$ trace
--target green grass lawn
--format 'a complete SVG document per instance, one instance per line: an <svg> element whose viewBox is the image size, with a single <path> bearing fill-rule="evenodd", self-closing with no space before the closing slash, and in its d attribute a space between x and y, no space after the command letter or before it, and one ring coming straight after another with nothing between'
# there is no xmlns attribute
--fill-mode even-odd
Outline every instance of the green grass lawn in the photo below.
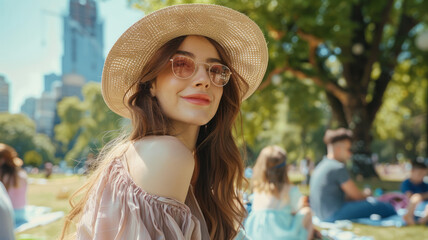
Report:
<svg viewBox="0 0 428 240"><path fill-rule="evenodd" d="M72 193L84 183L86 177L57 175L53 175L45 184L40 184L36 183L39 178L35 175L35 183L29 184L27 196L28 204L30 205L51 207L53 211L62 211L66 213L71 210L68 198L63 198L59 195L68 195L67 193ZM47 225L38 227L16 234L16 239L26 239L49 240L58 238L65 220L61 219ZM32 179L34 176L30 176Z"/></svg>
<svg viewBox="0 0 428 240"><path fill-rule="evenodd" d="M30 183L28 190L28 204L39 206L47 206L52 208L52 211L64 211L66 214L70 209L68 199L58 198L58 196L65 192L71 193L84 183L86 177L57 175L53 175L45 184ZM363 236L372 236L375 240L408 239L413 239L417 240L428 239L428 228L423 226L414 226L397 228L391 227L376 227L358 224L353 223L351 231L358 235ZM36 240L46 240L57 239L61 231L64 221L65 220L61 219L47 225L31 229L16 235L16 239L27 240L31 239ZM370 185L372 189L380 187L388 191L399 189L400 181L389 181L368 180L361 182L357 182L359 187ZM298 182L302 179L300 175L290 175L291 181ZM303 194L308 194L309 190L307 187L299 186Z"/></svg>

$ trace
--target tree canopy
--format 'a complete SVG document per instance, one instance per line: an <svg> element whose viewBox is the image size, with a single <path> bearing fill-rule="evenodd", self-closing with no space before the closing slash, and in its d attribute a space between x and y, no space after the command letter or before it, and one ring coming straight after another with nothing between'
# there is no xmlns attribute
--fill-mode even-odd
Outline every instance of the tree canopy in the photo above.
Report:
<svg viewBox="0 0 428 240"><path fill-rule="evenodd" d="M38 161L30 163L32 165L42 164L44 162L55 162L54 156L55 148L48 136L42 134L36 133L35 123L31 119L24 115L18 114L0 113L0 142L10 145L17 151L19 157L23 159L25 164L30 164L25 161L25 154L31 151L33 156L37 153L38 157Z"/></svg>
<svg viewBox="0 0 428 240"><path fill-rule="evenodd" d="M121 117L112 112L104 103L101 92L100 84L96 83L88 83L82 89L84 100L80 101L77 97L67 97L61 100L58 104L58 114L61 120L60 124L55 126L55 139L61 143L64 147L64 152L66 152L65 159L71 165L81 162L91 153L98 153L103 145L119 135L119 130L121 127Z"/></svg>

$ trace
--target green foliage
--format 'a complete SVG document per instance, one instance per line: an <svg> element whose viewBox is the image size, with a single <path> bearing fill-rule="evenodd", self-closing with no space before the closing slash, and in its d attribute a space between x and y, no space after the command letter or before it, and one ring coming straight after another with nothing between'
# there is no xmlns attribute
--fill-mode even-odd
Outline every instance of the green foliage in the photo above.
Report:
<svg viewBox="0 0 428 240"><path fill-rule="evenodd" d="M26 152L24 156L24 163L31 166L36 167L40 167L40 166L42 163L42 156L37 152L33 150Z"/></svg>
<svg viewBox="0 0 428 240"><path fill-rule="evenodd" d="M141 1L143 0L127 0L128 4L132 6L132 7L140 10L147 14L148 14L154 11L163 7L175 4L180 4L193 3L196 1L192 0L164 0L160 1L158 0L147 0ZM212 3L212 1L210 0L199 0L198 3Z"/></svg>
<svg viewBox="0 0 428 240"><path fill-rule="evenodd" d="M50 161L54 161L54 147L49 138L45 135L36 133L35 123L30 119L24 115L18 114L0 113L0 142L5 143L15 148L18 154L18 156L23 157L27 152L35 150L41 157L43 162Z"/></svg>
<svg viewBox="0 0 428 240"><path fill-rule="evenodd" d="M275 83L258 92L243 103L242 109L243 115L244 135L246 142L255 154L250 159L250 166L254 161L258 153L264 146L272 144L279 145L287 149L289 162L297 162L305 156L309 156L313 158L320 158L324 151L324 147L321 140L324 129L323 125L326 124L327 117L329 113L328 107L319 88L315 86L309 81L299 81L294 78L290 78L285 75L275 77Z"/></svg>
<svg viewBox="0 0 428 240"><path fill-rule="evenodd" d="M89 83L84 86L83 91L84 100L82 101L75 97L65 97L58 105L58 114L61 120L60 124L55 126L55 137L59 142L63 144L66 153L65 160L70 164L77 160L85 159L90 152L94 153L98 153L102 146L117 136L120 132L114 131L121 127L121 117L113 113L104 103L101 92L100 85L96 83Z"/></svg>
<svg viewBox="0 0 428 240"><path fill-rule="evenodd" d="M82 105L78 97L66 97L58 103L57 107L57 111L59 116L61 120L61 124L55 125L55 139L67 146L73 138L80 126L81 117L83 113Z"/></svg>
<svg viewBox="0 0 428 240"><path fill-rule="evenodd" d="M408 159L416 159L417 156L422 156L426 153L427 145L426 138L427 124L426 120L427 116L427 107L428 71L423 67L413 67L409 59L400 63L389 87L385 95L384 103L377 116L374 126L375 135L378 140L373 150L381 152L380 157L380 161L395 160L397 155L403 155ZM388 148L391 151L385 152L382 148Z"/></svg>
<svg viewBox="0 0 428 240"><path fill-rule="evenodd" d="M33 139L35 146L35 151L37 151L41 156L43 160L43 162L47 162L58 163L58 160L54 158L55 152L55 147L51 140L47 135L43 134L36 134Z"/></svg>
<svg viewBox="0 0 428 240"><path fill-rule="evenodd" d="M32 139L35 133L35 126L34 122L30 119L23 115L14 115L6 113L0 113L0 142L3 142L15 148L19 156L23 156L25 152L29 151L34 149L34 142L28 139Z"/></svg>

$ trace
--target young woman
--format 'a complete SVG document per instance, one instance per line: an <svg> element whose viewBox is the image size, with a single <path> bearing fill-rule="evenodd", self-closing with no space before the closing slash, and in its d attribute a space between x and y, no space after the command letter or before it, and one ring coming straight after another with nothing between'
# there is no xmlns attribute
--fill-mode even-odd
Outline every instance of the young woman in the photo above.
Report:
<svg viewBox="0 0 428 240"><path fill-rule="evenodd" d="M164 8L146 16L129 28L118 40L107 57L103 71L102 86L103 97L110 109L120 115L131 119L133 127L129 136L124 140L113 143L98 158L99 164L86 185L79 191L84 195L68 215L63 234L63 238L72 221L77 222L77 239L231 239L235 237L245 215L245 211L236 189L241 187L243 176L243 162L232 134L232 130L242 101L254 92L264 76L267 64L267 49L264 37L258 26L243 14L223 6L198 4L186 4Z"/></svg>
<svg viewBox="0 0 428 240"><path fill-rule="evenodd" d="M252 240L267 239L282 239L293 240L312 239L313 235L312 215L309 207L303 207L303 201L300 193L297 187L292 185L288 179L286 159L286 154L285 150L278 146L268 146L263 149L260 154L253 169L253 175L251 181L254 193L252 210L245 222L245 232Z"/></svg>
<svg viewBox="0 0 428 240"><path fill-rule="evenodd" d="M3 184L7 191L11 201L14 211L15 228L27 222L26 212L25 211L26 203L27 181L27 175L25 171L21 168L23 161L19 158L15 149L8 145L0 143L0 180Z"/></svg>

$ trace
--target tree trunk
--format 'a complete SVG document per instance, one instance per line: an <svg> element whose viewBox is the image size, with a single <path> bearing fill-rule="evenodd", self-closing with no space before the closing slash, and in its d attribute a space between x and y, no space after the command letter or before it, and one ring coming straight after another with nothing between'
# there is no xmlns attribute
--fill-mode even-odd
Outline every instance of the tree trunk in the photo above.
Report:
<svg viewBox="0 0 428 240"><path fill-rule="evenodd" d="M365 95L356 93L348 93L348 105L343 105L333 96L331 94L327 94L329 102L333 112L333 117L336 122L338 127L344 127L353 131L354 139L352 149L353 153L352 164L352 172L355 176L360 175L366 178L375 177L379 177L374 167L371 157L371 152L370 147L372 139L370 132L372 123L373 122L369 115L365 102L361 99L365 99Z"/></svg>
<svg viewBox="0 0 428 240"><path fill-rule="evenodd" d="M379 178L378 174L375 170L374 164L371 158L371 146L372 137L370 131L372 126L366 107L362 101L357 101L362 97L353 96L349 106L345 106L346 120L347 118L349 129L353 130L354 138L352 149L353 153L352 161L352 172L355 176L360 175L366 178L374 177Z"/></svg>

